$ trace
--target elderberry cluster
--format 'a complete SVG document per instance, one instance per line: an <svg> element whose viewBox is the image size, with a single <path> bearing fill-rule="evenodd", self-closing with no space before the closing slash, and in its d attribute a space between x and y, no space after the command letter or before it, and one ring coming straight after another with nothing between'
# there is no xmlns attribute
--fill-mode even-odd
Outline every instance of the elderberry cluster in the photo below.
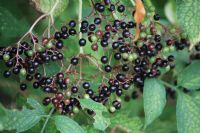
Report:
<svg viewBox="0 0 200 133"><path fill-rule="evenodd" d="M47 107L51 102L59 113L72 115L81 109L79 99L85 98L89 98L106 106L111 113L121 108L121 102L120 97L124 97L125 101L130 101L130 96L134 99L139 96L138 90L131 90L129 87L134 85L142 91L144 84L144 80L147 78L155 78L161 75L163 70L168 71L176 66L174 63L175 58L173 54L174 50L182 50L190 45L186 39L178 40L176 36L161 25L159 25L160 16L156 14L147 17L147 23L139 25L140 35L139 39L135 42L134 40L136 32L136 24L133 19L134 13L135 13L134 8L127 7L118 1L114 3L109 0L105 0L102 2L93 3L94 10L92 11L91 15L85 18L80 22L76 22L75 20L71 20L66 24L61 27L60 31L56 31L52 37L44 37L40 38L32 35L30 42L21 42L14 46L0 49L0 59L5 61L5 63L8 68L3 75L7 78L13 75L17 75L24 76L26 80L20 84L20 89L24 91L27 89L27 82L31 82L34 89L39 88L47 94L43 100L43 104ZM103 48L103 52L100 58L98 59L89 53L82 53L78 55L73 55L70 57L69 67L60 70L52 76L48 76L43 72L40 71L45 64L63 62L66 60L62 52L64 48L64 41L73 36L76 36L81 33L83 36L79 38L76 45L83 48L87 45L91 45L91 51L98 52ZM97 64L92 67L97 67L102 76L102 82L98 83L98 88L92 88L90 81L84 79L82 72L77 70L79 65L81 67L80 60L85 59L90 60L91 56ZM81 79L74 79L69 75L77 75L81 75ZM125 15L131 12L133 13L132 18L129 18ZM88 114L94 114L93 110L87 110ZM163 28L164 32L160 32L159 26ZM116 18L116 14L120 14L121 18ZM88 20L92 17L92 21Z"/></svg>

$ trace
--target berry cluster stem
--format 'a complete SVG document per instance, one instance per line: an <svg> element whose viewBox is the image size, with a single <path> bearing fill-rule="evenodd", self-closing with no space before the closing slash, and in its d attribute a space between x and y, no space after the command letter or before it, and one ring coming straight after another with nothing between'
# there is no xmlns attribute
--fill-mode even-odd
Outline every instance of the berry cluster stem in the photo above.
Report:
<svg viewBox="0 0 200 133"><path fill-rule="evenodd" d="M79 26L79 31L81 27L82 13L82 0L79 0L79 12L78 16ZM83 47L80 47L80 54L81 54L85 53L83 51ZM79 39L83 38L82 37L82 32L79 32Z"/></svg>
<svg viewBox="0 0 200 133"><path fill-rule="evenodd" d="M55 9L58 4L58 2L60 1L56 0L56 2L54 6L52 7L51 11L42 15L34 22L30 28L24 35L24 37L23 35L17 43L19 46L20 44L20 43L27 35L32 34L32 32L36 25L44 18L48 16L51 16L52 24L54 21L52 15L53 17L53 13Z"/></svg>

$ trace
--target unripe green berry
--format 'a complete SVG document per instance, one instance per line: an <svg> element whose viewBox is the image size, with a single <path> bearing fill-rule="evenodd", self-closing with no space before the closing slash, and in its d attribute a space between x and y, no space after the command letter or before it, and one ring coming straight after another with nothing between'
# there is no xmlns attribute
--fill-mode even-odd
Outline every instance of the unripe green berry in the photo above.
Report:
<svg viewBox="0 0 200 133"><path fill-rule="evenodd" d="M129 56L128 53L123 53L122 56L123 59L128 59Z"/></svg>
<svg viewBox="0 0 200 133"><path fill-rule="evenodd" d="M27 52L28 56L32 56L33 55L33 51L32 50L28 50Z"/></svg>
<svg viewBox="0 0 200 133"><path fill-rule="evenodd" d="M67 91L66 94L67 97L71 97L71 91Z"/></svg>
<svg viewBox="0 0 200 133"><path fill-rule="evenodd" d="M174 46L170 46L169 48L170 52L174 52L175 51L175 47Z"/></svg>
<svg viewBox="0 0 200 133"><path fill-rule="evenodd" d="M135 53L131 54L133 55L134 60L137 59L138 55Z"/></svg>
<svg viewBox="0 0 200 133"><path fill-rule="evenodd" d="M49 49L52 48L53 45L51 41L49 43L44 46Z"/></svg>
<svg viewBox="0 0 200 133"><path fill-rule="evenodd" d="M111 113L114 113L116 111L115 107L111 106L109 109Z"/></svg>
<svg viewBox="0 0 200 133"><path fill-rule="evenodd" d="M84 94L84 99L89 99L91 97L87 94Z"/></svg>
<svg viewBox="0 0 200 133"><path fill-rule="evenodd" d="M73 110L73 112L77 114L79 111L80 110L76 107L74 107Z"/></svg>
<svg viewBox="0 0 200 133"><path fill-rule="evenodd" d="M94 42L98 41L97 40L97 37L94 35L91 36L91 41Z"/></svg>
<svg viewBox="0 0 200 133"><path fill-rule="evenodd" d="M20 71L20 75L25 76L26 74L26 69L24 68L23 67Z"/></svg>
<svg viewBox="0 0 200 133"><path fill-rule="evenodd" d="M128 57L128 61L132 62L134 59L133 55L129 55Z"/></svg>
<svg viewBox="0 0 200 133"><path fill-rule="evenodd" d="M132 53L134 54L130 54L128 58L129 61L131 62L137 58L138 57L136 53Z"/></svg>
<svg viewBox="0 0 200 133"><path fill-rule="evenodd" d="M138 48L139 47L142 47L143 45L143 41L142 43L141 41L137 43Z"/></svg>
<svg viewBox="0 0 200 133"><path fill-rule="evenodd" d="M146 38L147 34L145 32L141 32L140 35L141 38Z"/></svg>
<svg viewBox="0 0 200 133"><path fill-rule="evenodd" d="M121 98L117 97L116 100L120 102L122 101Z"/></svg>
<svg viewBox="0 0 200 133"><path fill-rule="evenodd" d="M150 61L151 64L155 62L155 57L152 57L151 56Z"/></svg>
<svg viewBox="0 0 200 133"><path fill-rule="evenodd" d="M170 66L169 65L164 69L167 71L171 70L170 69Z"/></svg>
<svg viewBox="0 0 200 133"><path fill-rule="evenodd" d="M37 52L41 52L45 50L44 49L41 45L37 45L39 46L36 46L36 50Z"/></svg>
<svg viewBox="0 0 200 133"><path fill-rule="evenodd" d="M163 49L163 53L169 53L170 50L169 47L164 47Z"/></svg>
<svg viewBox="0 0 200 133"><path fill-rule="evenodd" d="M4 61L8 61L10 58L11 57L7 54L4 54L3 57Z"/></svg>

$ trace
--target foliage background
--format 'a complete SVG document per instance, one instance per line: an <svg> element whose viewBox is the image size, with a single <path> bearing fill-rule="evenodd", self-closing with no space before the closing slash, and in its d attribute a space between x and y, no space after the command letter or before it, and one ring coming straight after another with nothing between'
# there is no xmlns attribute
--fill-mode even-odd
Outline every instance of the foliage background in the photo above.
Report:
<svg viewBox="0 0 200 133"><path fill-rule="evenodd" d="M26 0L0 0L0 46L8 46L15 43L30 27L35 20L41 15L30 3L30 1ZM10 108L21 108L26 102L27 97L32 97L40 102L42 98L40 97L42 92L35 90L30 89L24 93L20 92L18 87L19 85L19 79L15 76L13 81L13 79L5 79L0 75L0 101L5 107ZM143 106L143 102L142 98L129 102L121 104L123 105L121 110L114 115L111 119L113 119L113 125L118 124L132 131L136 130L141 127L141 122L139 118L143 121L144 117ZM167 106L159 119L155 120L145 131L139 131L137 132L154 133L176 133L177 131L175 111L175 101L171 100L167 100ZM161 22L167 25L170 24L177 25L175 9L176 9L175 0L163 0L155 1L157 0L152 0L154 7L155 5L156 12L161 15ZM60 14L55 19L55 23L57 27L59 27L68 20L73 19L77 20L78 16L78 4L77 0L68 0L67 6L64 12ZM91 10L88 0L83 0L84 5L83 8L83 16L87 16ZM39 24L35 30L39 34L41 34L48 22L46 19ZM44 132L51 133L57 132L53 125L51 120L48 124L47 128ZM26 133L31 133L40 130L44 120L43 120ZM100 132L90 127L84 127L90 133ZM69 54L75 53L77 48L75 47L73 48L67 49ZM69 41L67 45L69 45L78 42L75 38ZM4 64L0 61L1 70L0 68L0 73L3 73L4 68ZM129 0L122 0L125 4ZM81 123L81 120L78 121ZM118 121L120 118L120 122Z"/></svg>

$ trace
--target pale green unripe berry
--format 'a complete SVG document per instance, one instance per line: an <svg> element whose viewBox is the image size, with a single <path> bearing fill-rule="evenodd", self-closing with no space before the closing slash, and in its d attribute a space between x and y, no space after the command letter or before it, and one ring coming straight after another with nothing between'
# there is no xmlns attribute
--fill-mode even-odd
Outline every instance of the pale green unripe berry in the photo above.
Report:
<svg viewBox="0 0 200 133"><path fill-rule="evenodd" d="M84 98L86 99L90 99L90 96L88 94L84 94Z"/></svg>
<svg viewBox="0 0 200 133"><path fill-rule="evenodd" d="M111 113L114 113L116 111L115 107L111 106L109 109Z"/></svg>
<svg viewBox="0 0 200 133"><path fill-rule="evenodd" d="M4 54L3 56L3 60L6 61L7 61L11 58L10 57L8 54Z"/></svg>
<svg viewBox="0 0 200 133"><path fill-rule="evenodd" d="M122 56L123 59L128 59L129 56L128 53L123 53Z"/></svg>
<svg viewBox="0 0 200 133"><path fill-rule="evenodd" d="M27 69L23 68L21 69L20 70L20 75L25 76L26 74L26 70Z"/></svg>
<svg viewBox="0 0 200 133"><path fill-rule="evenodd" d="M91 36L91 41L93 42L97 42L97 37L94 35Z"/></svg>

